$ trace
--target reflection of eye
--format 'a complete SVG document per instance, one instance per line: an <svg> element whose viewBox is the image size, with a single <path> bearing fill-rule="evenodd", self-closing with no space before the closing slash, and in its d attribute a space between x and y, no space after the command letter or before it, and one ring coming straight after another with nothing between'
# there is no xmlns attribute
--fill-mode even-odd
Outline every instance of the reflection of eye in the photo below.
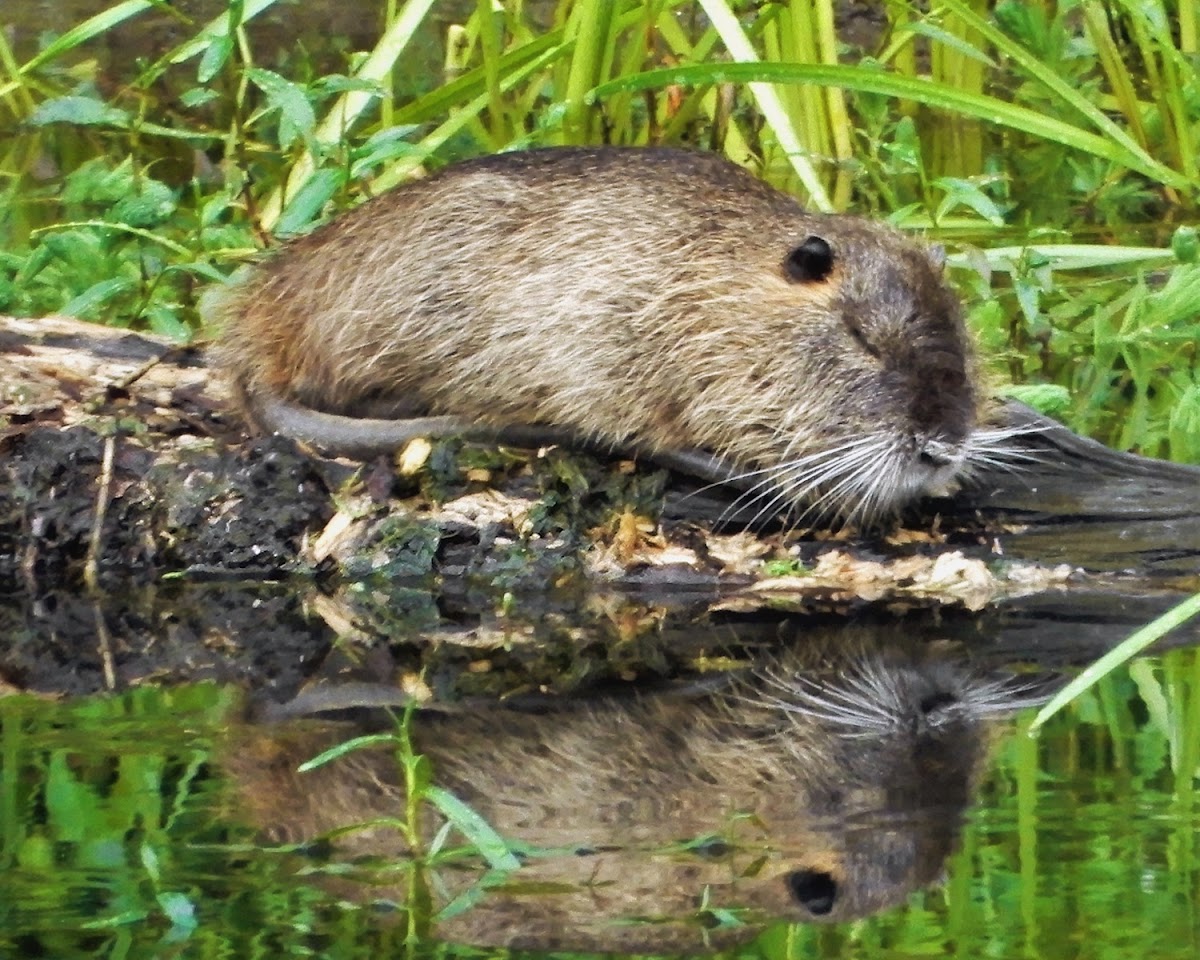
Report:
<svg viewBox="0 0 1200 960"><path fill-rule="evenodd" d="M926 696L920 701L918 706L922 714L928 718L943 712L944 708L954 705L959 699L949 692L939 691Z"/></svg>
<svg viewBox="0 0 1200 960"><path fill-rule="evenodd" d="M833 908L837 891L837 884L829 873L806 870L796 870L788 874L785 878L789 891L796 902L807 909L815 916L827 915Z"/></svg>

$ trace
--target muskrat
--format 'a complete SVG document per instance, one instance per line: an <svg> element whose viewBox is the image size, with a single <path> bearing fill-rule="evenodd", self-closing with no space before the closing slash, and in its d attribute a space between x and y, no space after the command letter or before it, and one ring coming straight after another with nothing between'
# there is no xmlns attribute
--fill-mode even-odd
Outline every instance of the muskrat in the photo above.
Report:
<svg viewBox="0 0 1200 960"><path fill-rule="evenodd" d="M204 300L202 311L222 332L218 352L250 414L261 426L339 453L363 457L393 450L415 436L457 434L521 443L531 426L613 448L664 455L671 466L740 484L770 508L815 509L860 521L883 517L924 494L941 492L961 473L972 451L980 388L958 299L943 279L944 253L911 241L893 227L853 216L816 214L717 155L672 148L542 148L467 161L379 196L298 240Z"/></svg>
<svg viewBox="0 0 1200 960"><path fill-rule="evenodd" d="M478 872L441 868L430 885L447 901L471 895L476 906L437 926L439 936L473 944L545 949L653 951L694 947L707 934L695 921L701 907L735 912L747 925L712 939L745 938L768 919L847 920L880 911L939 878L983 763L992 733L988 720L1041 698L1033 686L910 647L871 649L851 643L852 651L802 649L775 656L748 675L697 696L645 695L526 713L501 707L413 715L413 746L430 760L434 782L471 806L510 842L542 851L510 878L514 890L469 894ZM404 857L409 851L398 831L377 826L404 813L406 796L390 750L358 750L305 774L296 772L301 761L357 732L354 724L320 725L294 719L283 725L249 727L236 734L221 765L234 782L237 810L274 842L306 842L336 831L335 845L343 856ZM359 888L334 881L339 896L406 898L403 890L379 887L377 878ZM429 840L441 829L441 816L427 804L420 833ZM633 917L656 917L664 922L630 925ZM362 833L344 833L339 828L371 823Z"/></svg>

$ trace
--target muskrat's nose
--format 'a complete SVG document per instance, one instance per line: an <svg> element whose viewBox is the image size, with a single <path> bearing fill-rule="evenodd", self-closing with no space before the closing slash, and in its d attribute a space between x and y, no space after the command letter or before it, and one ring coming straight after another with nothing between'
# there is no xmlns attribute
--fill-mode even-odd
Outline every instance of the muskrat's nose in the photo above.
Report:
<svg viewBox="0 0 1200 960"><path fill-rule="evenodd" d="M953 466L961 459L962 454L960 445L937 439L927 439L918 453L918 458L921 464L933 468Z"/></svg>

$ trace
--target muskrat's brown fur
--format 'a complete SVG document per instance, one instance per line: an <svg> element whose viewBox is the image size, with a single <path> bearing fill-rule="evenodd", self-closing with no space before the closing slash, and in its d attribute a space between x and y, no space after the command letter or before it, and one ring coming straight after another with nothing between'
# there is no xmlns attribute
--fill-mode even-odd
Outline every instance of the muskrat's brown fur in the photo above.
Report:
<svg viewBox="0 0 1200 960"><path fill-rule="evenodd" d="M848 216L815 214L716 155L670 149L566 148L513 153L466 162L377 198L308 235L207 299L203 310L223 331L219 354L256 418L265 426L346 454L367 455L393 448L415 435L538 425L558 427L591 441L648 451L681 451L749 488L770 506L818 503L840 515L870 520L944 485L960 472L971 448L979 391L958 301L942 278L942 258L880 223Z"/></svg>
<svg viewBox="0 0 1200 960"><path fill-rule="evenodd" d="M412 742L430 760L435 782L478 811L504 838L537 848L558 848L558 856L533 858L511 878L517 888L556 887L554 894L491 893L474 908L439 927L440 936L480 944L533 948L639 951L694 946L703 929L684 922L703 903L713 909L757 908L742 917L851 920L895 904L939 876L990 741L986 718L1012 711L1030 691L921 652L888 649L856 653L797 652L762 667L754 678L701 696L648 697L532 714L497 708L413 717ZM223 763L237 787L237 808L276 842L302 842L351 824L401 816L406 803L391 751L357 751L307 773L297 774L298 763L356 730L290 724L249 730L236 739ZM377 829L337 837L344 854L404 857L407 848L396 830ZM439 871L438 884L449 899L463 893L478 875ZM671 851L681 841L720 836L725 854ZM421 833L428 838L439 830L440 820L429 807ZM629 926L628 918L649 916L674 922ZM358 895L380 895L379 888L367 886Z"/></svg>

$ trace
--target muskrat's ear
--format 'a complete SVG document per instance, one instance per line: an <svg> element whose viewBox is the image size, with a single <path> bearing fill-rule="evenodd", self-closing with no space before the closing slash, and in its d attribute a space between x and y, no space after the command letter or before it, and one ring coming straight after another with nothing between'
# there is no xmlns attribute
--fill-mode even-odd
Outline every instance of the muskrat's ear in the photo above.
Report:
<svg viewBox="0 0 1200 960"><path fill-rule="evenodd" d="M932 244L927 249L929 258L935 269L940 272L945 269L947 257L946 251L944 246L940 244Z"/></svg>
<svg viewBox="0 0 1200 960"><path fill-rule="evenodd" d="M834 259L833 250L827 241L820 237L814 235L808 237L788 253L783 262L783 268L786 275L792 282L807 283L824 281L832 271Z"/></svg>

